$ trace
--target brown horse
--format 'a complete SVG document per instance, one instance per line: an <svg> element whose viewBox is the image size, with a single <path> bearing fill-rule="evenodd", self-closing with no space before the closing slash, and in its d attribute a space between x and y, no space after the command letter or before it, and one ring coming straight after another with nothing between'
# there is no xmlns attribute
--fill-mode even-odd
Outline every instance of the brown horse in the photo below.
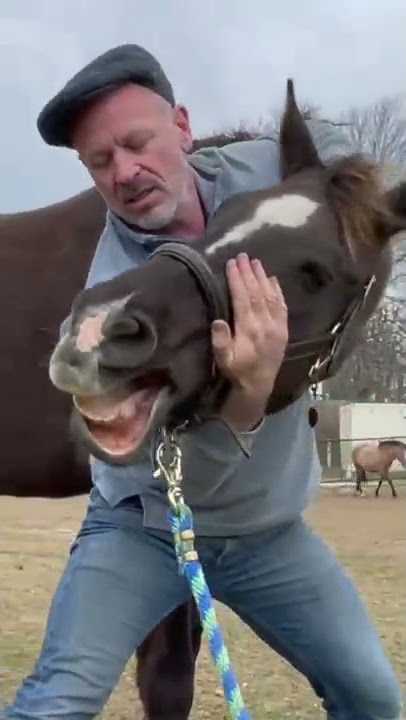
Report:
<svg viewBox="0 0 406 720"><path fill-rule="evenodd" d="M20 496L64 497L88 492L91 486L87 454L75 447L68 437L68 424L71 405L69 399L56 392L49 381L47 370L50 352L58 336L58 330L61 320L69 309L73 294L83 287L98 238L104 225L105 207L98 192L92 189L63 202L33 211L0 216L0 259L3 279L0 284L1 320L0 374L2 390L0 439L1 443L1 494Z"/></svg>
<svg viewBox="0 0 406 720"><path fill-rule="evenodd" d="M377 498L382 484L386 479L390 487L393 498L397 497L397 493L389 473L391 467L396 459L406 469L406 443L396 440L385 440L376 445L369 443L362 443L354 448L351 455L352 463L355 469L356 477L356 485L354 493L362 495L361 482L367 482L366 472L379 473L380 478L375 493Z"/></svg>

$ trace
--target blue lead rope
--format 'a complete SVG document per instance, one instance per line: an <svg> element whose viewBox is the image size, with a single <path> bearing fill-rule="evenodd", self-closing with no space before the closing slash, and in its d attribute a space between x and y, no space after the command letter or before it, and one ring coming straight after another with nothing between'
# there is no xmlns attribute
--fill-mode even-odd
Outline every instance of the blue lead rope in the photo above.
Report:
<svg viewBox="0 0 406 720"><path fill-rule="evenodd" d="M194 546L194 540L193 517L190 509L181 498L176 504L176 509L172 508L168 514L169 520L173 535L178 564L180 572L186 576L199 612L204 633L208 641L213 662L219 675L222 685L230 716L234 720L250 720L250 715L244 703L236 675L232 669L227 649L221 629L218 622L211 594L205 578L203 570Z"/></svg>

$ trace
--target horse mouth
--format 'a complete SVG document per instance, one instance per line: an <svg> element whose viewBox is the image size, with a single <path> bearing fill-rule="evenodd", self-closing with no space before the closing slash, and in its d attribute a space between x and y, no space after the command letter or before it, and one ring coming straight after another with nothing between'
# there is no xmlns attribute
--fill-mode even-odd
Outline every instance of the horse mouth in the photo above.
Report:
<svg viewBox="0 0 406 720"><path fill-rule="evenodd" d="M131 387L119 392L95 396L73 396L73 402L81 421L81 429L96 448L106 457L116 461L136 452L145 439L153 424L159 409L170 394L171 388L168 379L159 374L152 374L136 381Z"/></svg>

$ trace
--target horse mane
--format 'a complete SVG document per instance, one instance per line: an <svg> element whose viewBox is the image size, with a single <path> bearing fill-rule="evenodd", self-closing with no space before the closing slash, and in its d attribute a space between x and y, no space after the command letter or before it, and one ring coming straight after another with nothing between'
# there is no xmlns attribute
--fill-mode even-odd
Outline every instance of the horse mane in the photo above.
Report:
<svg viewBox="0 0 406 720"><path fill-rule="evenodd" d="M398 440L384 440L379 442L378 447L402 447L406 448L406 443L403 442Z"/></svg>
<svg viewBox="0 0 406 720"><path fill-rule="evenodd" d="M388 201L383 190L382 172L378 165L360 154L356 153L336 160L326 167L327 181L326 192L327 198L333 207L344 236L350 250L354 251L354 241L370 245L379 244L380 238L377 229L395 222L395 215L390 208Z"/></svg>

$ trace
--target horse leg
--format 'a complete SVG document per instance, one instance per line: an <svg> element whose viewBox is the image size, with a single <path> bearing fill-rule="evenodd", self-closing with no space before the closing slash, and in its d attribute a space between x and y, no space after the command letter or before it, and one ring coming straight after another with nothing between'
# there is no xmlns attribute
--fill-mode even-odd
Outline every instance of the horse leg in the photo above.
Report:
<svg viewBox="0 0 406 720"><path fill-rule="evenodd" d="M191 600L172 611L147 637L137 652L136 681L144 713L144 720L188 720L191 709L194 695L194 682L196 661L200 648L202 632L199 615L195 603Z"/></svg>
<svg viewBox="0 0 406 720"><path fill-rule="evenodd" d="M392 497L395 498L397 497L397 492L394 486L392 478L388 474L386 477L386 479L390 487L392 493Z"/></svg>
<svg viewBox="0 0 406 720"><path fill-rule="evenodd" d="M356 475L356 483L354 495L358 494L362 495L362 491L361 484L362 482L366 483L366 474L363 468L357 464L355 462L354 464Z"/></svg>
<svg viewBox="0 0 406 720"><path fill-rule="evenodd" d="M375 494L376 498L378 498L379 492L384 478L381 476L378 482L378 484L375 490Z"/></svg>

